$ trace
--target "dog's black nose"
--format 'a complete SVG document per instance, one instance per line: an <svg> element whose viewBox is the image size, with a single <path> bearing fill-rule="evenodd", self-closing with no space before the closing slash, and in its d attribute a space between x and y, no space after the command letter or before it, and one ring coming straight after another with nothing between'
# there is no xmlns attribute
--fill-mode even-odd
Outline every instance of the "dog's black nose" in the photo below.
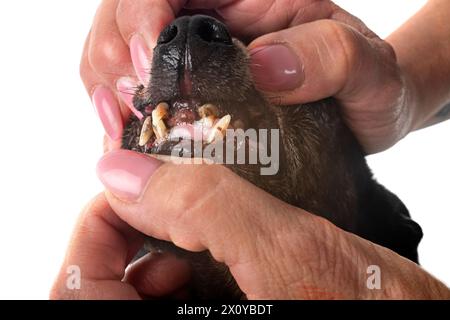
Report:
<svg viewBox="0 0 450 320"><path fill-rule="evenodd" d="M215 19L209 17L203 16L197 16L192 19L191 24L189 30L189 37L198 37L206 42L214 43L231 44L232 42L231 37L226 27L222 23Z"/></svg>
<svg viewBox="0 0 450 320"><path fill-rule="evenodd" d="M180 42L186 42L193 43L202 42L212 44L219 44L232 45L232 39L225 25L219 21L211 17L201 15L197 15L192 17L182 17L175 20L163 30L158 40L158 45L172 45L179 46Z"/></svg>
<svg viewBox="0 0 450 320"><path fill-rule="evenodd" d="M226 75L230 74L233 65L233 60L241 51L237 49L225 25L213 17L201 15L179 17L164 29L159 38L153 52L152 75L151 79L153 87L165 92L164 96L175 96L186 97L201 92L211 92L210 88L206 91L204 82L199 81L214 74Z"/></svg>

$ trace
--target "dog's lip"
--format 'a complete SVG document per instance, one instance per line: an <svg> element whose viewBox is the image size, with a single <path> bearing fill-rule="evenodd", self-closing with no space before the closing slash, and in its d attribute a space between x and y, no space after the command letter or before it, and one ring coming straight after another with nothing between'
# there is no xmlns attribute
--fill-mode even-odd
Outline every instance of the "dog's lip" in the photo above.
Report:
<svg viewBox="0 0 450 320"><path fill-rule="evenodd" d="M152 126L145 125L145 121L141 121L141 135L143 144L140 143L146 153L158 154L162 150L167 153L174 146L173 142L187 142L191 141L196 143L201 142L202 147L205 147L213 142L224 139L227 129L234 129L231 119L235 120L240 119L225 112L219 103L203 103L198 100L190 99L174 99L158 103L155 107L148 106L145 111L145 120L150 120ZM148 138L149 134L142 134L149 131L153 131L152 137Z"/></svg>

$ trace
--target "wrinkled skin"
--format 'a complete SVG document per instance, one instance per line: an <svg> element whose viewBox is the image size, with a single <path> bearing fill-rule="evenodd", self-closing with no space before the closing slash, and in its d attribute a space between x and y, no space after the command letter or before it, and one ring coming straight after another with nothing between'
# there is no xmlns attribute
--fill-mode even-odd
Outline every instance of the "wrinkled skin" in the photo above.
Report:
<svg viewBox="0 0 450 320"><path fill-rule="evenodd" d="M249 58L245 48L238 40L230 38L224 26L209 18L196 16L195 18L183 17L176 20L163 31L154 52L150 84L137 90L134 100L134 106L145 115L149 115L153 107L161 102L169 102L171 116L177 116L177 106L182 105L195 112L201 104L210 103L217 105L221 115L230 114L232 118L241 120L246 128L280 129L280 171L274 176L259 175L259 165L227 165L232 171L285 202L326 218L339 227L395 251L417 263L417 246L422 236L420 227L410 219L407 209L398 198L374 181L364 158L364 152L342 120L336 102L330 99L306 105L290 106L282 108L272 105L256 90L249 71ZM182 250L169 243L154 239L149 239L150 250L171 251L189 259L194 271L192 289L194 296L202 298L243 298L242 294L225 266L214 261L207 252L193 253ZM171 147L145 150L138 146L140 128L143 122L133 115L123 136L123 148L144 152L167 154ZM203 37L205 22L220 26L220 41L209 41Z"/></svg>

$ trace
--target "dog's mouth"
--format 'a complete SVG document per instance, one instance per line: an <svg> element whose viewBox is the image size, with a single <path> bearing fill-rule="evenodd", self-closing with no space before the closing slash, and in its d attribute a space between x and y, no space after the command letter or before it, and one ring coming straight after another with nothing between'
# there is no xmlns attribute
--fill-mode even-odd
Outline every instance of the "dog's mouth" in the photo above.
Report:
<svg viewBox="0 0 450 320"><path fill-rule="evenodd" d="M138 141L133 144L138 146L139 151L145 153L189 157L194 156L195 152L203 150L206 146L214 144L222 144L227 134L230 130L245 129L247 121L245 114L229 113L224 110L221 103L202 103L193 100L177 99L178 100L161 102L154 106L147 106L144 111L142 119L138 122L135 122L135 137L138 137Z"/></svg>
<svg viewBox="0 0 450 320"><path fill-rule="evenodd" d="M245 46L237 40L231 38L225 26L215 19L205 16L179 17L161 33L158 44L154 49L150 82L146 87L142 86L136 91L133 102L136 115L126 129L123 138L123 147L142 153L168 155L178 157L203 157L212 147L227 149L223 154L230 154L230 145L236 150L242 151L249 139L243 135L246 143L234 142L232 136L251 129L268 128L275 123L266 112L264 100L253 84L249 68L249 57ZM207 153L213 156L217 153Z"/></svg>

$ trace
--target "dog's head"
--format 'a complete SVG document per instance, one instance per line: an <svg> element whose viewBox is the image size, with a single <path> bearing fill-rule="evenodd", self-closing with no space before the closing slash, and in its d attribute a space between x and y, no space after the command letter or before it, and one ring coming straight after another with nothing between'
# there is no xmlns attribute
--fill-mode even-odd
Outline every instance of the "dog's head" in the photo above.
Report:
<svg viewBox="0 0 450 320"><path fill-rule="evenodd" d="M177 19L163 30L154 50L150 84L138 91L134 100L135 106L144 113L144 118L148 118L146 126L150 134L143 134L138 151L162 154L174 154L173 149L180 139L195 141L202 139L202 148L225 136L226 129L269 129L277 126L274 114L266 111L269 106L255 87L250 72L250 60L246 47L239 41L231 37L226 27L216 19L207 16L197 15L192 17L186 16Z"/></svg>
<svg viewBox="0 0 450 320"><path fill-rule="evenodd" d="M398 199L393 198L375 184L365 161L363 151L354 136L342 121L335 100L327 99L309 104L286 107L274 106L257 90L250 71L250 57L246 47L239 41L232 38L224 25L214 18L199 15L181 17L172 22L161 34L154 50L150 84L139 88L135 94L134 105L143 114L142 119L132 118L124 134L123 147L143 153L196 157L196 151L203 152L211 146L229 146L228 129L278 131L278 137L267 133L265 141L258 135L256 146L250 134L240 143L232 141L236 153L243 149L248 152L257 151L257 163L251 163L251 154L245 157L244 163L234 162L225 164L233 171L268 192L286 202L326 218L345 230L351 231L387 246L403 232L407 243L393 244L392 248L410 258L415 259L414 253L421 236L420 230L409 219L405 219L407 211ZM386 222L378 212L388 215L394 210L393 217L400 217L404 223L401 228L396 221L389 224L398 228L391 234L385 232ZM273 175L261 175L261 168L266 165L260 160L269 154L278 166ZM412 248L410 254L403 249Z"/></svg>

